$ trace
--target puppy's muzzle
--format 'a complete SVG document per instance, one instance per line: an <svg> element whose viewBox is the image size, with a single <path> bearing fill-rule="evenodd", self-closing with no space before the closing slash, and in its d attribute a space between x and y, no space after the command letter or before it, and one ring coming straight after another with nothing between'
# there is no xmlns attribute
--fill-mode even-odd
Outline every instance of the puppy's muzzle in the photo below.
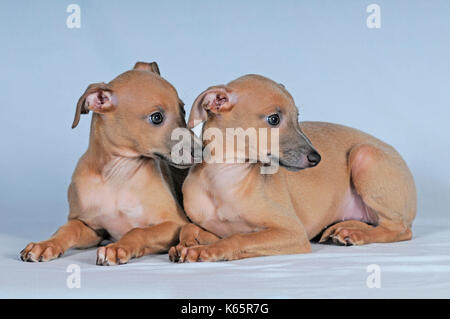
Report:
<svg viewBox="0 0 450 319"><path fill-rule="evenodd" d="M280 166L284 167L291 171L296 171L317 166L321 160L321 156L312 146L308 145L304 145L294 148L288 148L281 152L279 162Z"/></svg>

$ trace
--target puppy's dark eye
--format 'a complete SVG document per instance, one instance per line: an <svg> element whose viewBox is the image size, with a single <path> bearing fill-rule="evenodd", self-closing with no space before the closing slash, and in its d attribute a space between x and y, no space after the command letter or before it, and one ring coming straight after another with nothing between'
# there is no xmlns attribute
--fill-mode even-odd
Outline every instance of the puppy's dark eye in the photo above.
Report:
<svg viewBox="0 0 450 319"><path fill-rule="evenodd" d="M161 124L163 122L164 118L163 114L160 112L155 112L150 115L149 120L152 124L157 125Z"/></svg>
<svg viewBox="0 0 450 319"><path fill-rule="evenodd" d="M277 126L280 122L280 118L278 114L271 114L273 115L269 115L266 120L267 120L267 123L272 126Z"/></svg>

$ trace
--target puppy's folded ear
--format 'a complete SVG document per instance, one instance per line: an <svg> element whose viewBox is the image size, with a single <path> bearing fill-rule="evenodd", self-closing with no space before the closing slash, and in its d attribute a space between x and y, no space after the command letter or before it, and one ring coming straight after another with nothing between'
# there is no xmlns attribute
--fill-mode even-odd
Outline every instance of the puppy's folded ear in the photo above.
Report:
<svg viewBox="0 0 450 319"><path fill-rule="evenodd" d="M188 122L188 128L192 128L200 122L207 120L208 112L209 111L217 114L229 111L233 108L237 101L237 95L231 90L225 86L214 86L201 93L196 99L193 104L191 110Z"/></svg>
<svg viewBox="0 0 450 319"><path fill-rule="evenodd" d="M157 74L160 75L160 71L158 66L156 62L146 63L148 62L137 62L134 67L133 69L136 70L140 70L152 72Z"/></svg>
<svg viewBox="0 0 450 319"><path fill-rule="evenodd" d="M80 114L88 114L90 110L94 112L101 113L105 113L110 111L114 109L113 96L111 90L106 83L100 82L102 83L96 83L89 85L83 95L79 98L76 109L74 120L72 126L73 129L78 125L80 118Z"/></svg>

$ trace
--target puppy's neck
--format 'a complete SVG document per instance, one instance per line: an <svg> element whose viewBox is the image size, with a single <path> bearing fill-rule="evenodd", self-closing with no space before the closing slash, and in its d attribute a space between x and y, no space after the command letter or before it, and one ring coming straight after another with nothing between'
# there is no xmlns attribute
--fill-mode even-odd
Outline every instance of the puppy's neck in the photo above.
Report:
<svg viewBox="0 0 450 319"><path fill-rule="evenodd" d="M96 114L94 114L92 119L89 146L85 156L89 168L102 176L105 182L109 182L118 185L130 178L145 164L153 160L141 156L124 148L121 148L111 143L106 136L104 132L102 119Z"/></svg>
<svg viewBox="0 0 450 319"><path fill-rule="evenodd" d="M254 170L256 165L248 163L240 164L229 164L213 163L207 164L205 163L203 167L206 180L210 181L217 186L228 188L239 184L247 178Z"/></svg>
<svg viewBox="0 0 450 319"><path fill-rule="evenodd" d="M102 177L105 182L119 186L124 182L128 180L135 175L138 170L151 160L143 157L135 158L130 158L118 156L113 156L111 160L105 165L102 171Z"/></svg>

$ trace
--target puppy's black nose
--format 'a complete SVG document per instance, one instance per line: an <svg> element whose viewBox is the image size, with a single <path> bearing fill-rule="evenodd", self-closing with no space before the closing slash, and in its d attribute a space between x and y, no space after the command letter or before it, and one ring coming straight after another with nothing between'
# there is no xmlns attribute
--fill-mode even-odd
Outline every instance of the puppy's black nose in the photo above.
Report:
<svg viewBox="0 0 450 319"><path fill-rule="evenodd" d="M321 158L320 154L318 152L314 151L313 151L307 155L307 158L309 162L309 164L312 168L313 167L320 163Z"/></svg>

